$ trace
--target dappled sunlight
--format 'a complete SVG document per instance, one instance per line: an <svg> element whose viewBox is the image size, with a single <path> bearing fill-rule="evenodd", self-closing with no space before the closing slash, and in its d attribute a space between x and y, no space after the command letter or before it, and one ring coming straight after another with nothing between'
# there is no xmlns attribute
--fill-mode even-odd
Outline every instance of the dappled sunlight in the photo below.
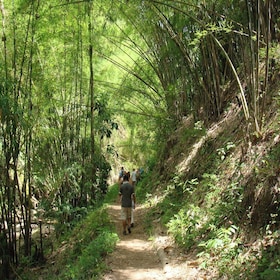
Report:
<svg viewBox="0 0 280 280"><path fill-rule="evenodd" d="M106 259L106 263L108 268L107 273L103 276L102 280L141 280L180 280L184 279L191 280L200 280L204 278L198 278L197 262L194 266L193 256L186 262L186 255L174 255L173 243L167 235L157 235L151 242L144 231L145 212L148 205L137 205L135 212L135 227L132 228L132 233L128 235L122 235L122 224L119 218L120 206L118 203L112 205L108 205L108 212L116 226L116 229L120 239L116 246L115 250Z"/></svg>
<svg viewBox="0 0 280 280"><path fill-rule="evenodd" d="M187 158L182 161L177 167L177 169L180 173L183 172L188 171L190 167L191 167L190 162L196 157L197 153L199 150L204 144L207 138L205 136L201 138L200 141L199 141L194 144L192 149Z"/></svg>
<svg viewBox="0 0 280 280"><path fill-rule="evenodd" d="M154 250L152 242L148 241L143 229L143 206L138 204L134 212L135 216L135 227L132 228L132 233L124 236L122 233L122 226L120 218L120 204L108 205L108 210L111 217L114 221L116 225L116 229L120 239L116 246L115 251L106 259L107 266L110 267L110 271L103 277L103 280L116 280L129 279L133 280L144 279L148 280L163 279L164 277L161 263L156 251Z"/></svg>
<svg viewBox="0 0 280 280"><path fill-rule="evenodd" d="M127 269L120 269L114 270L114 275L116 276L110 278L110 276L109 275L106 279L105 277L104 280L111 280L109 279L116 280L124 280L122 279L131 280L152 280L159 279L158 276L158 270L154 269L143 269L136 268L138 269L129 268L125 268ZM160 279L164 279L166 278L162 278Z"/></svg>
<svg viewBox="0 0 280 280"><path fill-rule="evenodd" d="M144 240L133 238L133 234L127 236L129 237L125 240L121 240L118 244L119 247L122 247L128 249L126 250L130 250L130 249L135 252L136 251L144 251L142 250L147 249L151 246L147 246L147 242L148 241ZM133 247L131 247L131 242L133 245ZM129 243L127 242L128 240L129 242Z"/></svg>
<svg viewBox="0 0 280 280"><path fill-rule="evenodd" d="M191 164L192 160L196 157L199 150L205 144L206 140L215 138L223 131L225 126L230 126L230 123L236 118L237 114L240 110L240 108L236 108L236 105L232 104L232 109L227 112L226 112L224 117L220 122L216 123L211 127L207 130L207 134L205 136L201 137L201 139L194 144L191 149L189 149L190 152L187 157L182 160L177 166L176 169L177 169L179 173L186 172L191 168Z"/></svg>

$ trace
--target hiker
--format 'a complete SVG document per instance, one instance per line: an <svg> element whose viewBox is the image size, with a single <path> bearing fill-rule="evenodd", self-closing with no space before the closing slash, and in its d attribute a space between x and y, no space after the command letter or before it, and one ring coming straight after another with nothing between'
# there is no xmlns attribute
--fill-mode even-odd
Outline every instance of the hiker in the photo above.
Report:
<svg viewBox="0 0 280 280"><path fill-rule="evenodd" d="M134 168L131 174L132 184L135 188L135 186L137 181L137 176L136 171Z"/></svg>
<svg viewBox="0 0 280 280"><path fill-rule="evenodd" d="M131 180L130 171L127 171L125 174L127 175L128 181L131 185L132 184Z"/></svg>
<svg viewBox="0 0 280 280"><path fill-rule="evenodd" d="M123 182L120 187L120 191L119 193L121 204L121 217L123 228L123 234L126 235L128 230L128 233L131 233L131 219L132 207L135 209L136 197L135 198L134 187L129 183L129 179L127 174L125 174L123 178ZM132 206L132 202L134 203L133 206Z"/></svg>
<svg viewBox="0 0 280 280"><path fill-rule="evenodd" d="M121 171L120 169L118 180L120 186L121 185L123 181L123 177L125 172L124 169L124 167L121 167Z"/></svg>
<svg viewBox="0 0 280 280"><path fill-rule="evenodd" d="M136 172L137 183L138 182L139 182L141 178L141 171L139 167Z"/></svg>

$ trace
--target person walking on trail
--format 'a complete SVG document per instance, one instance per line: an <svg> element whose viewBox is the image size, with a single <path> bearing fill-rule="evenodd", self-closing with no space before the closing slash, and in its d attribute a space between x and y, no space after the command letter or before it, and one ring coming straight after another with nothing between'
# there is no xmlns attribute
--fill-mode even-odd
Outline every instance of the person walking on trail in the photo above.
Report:
<svg viewBox="0 0 280 280"><path fill-rule="evenodd" d="M137 181L137 176L136 171L134 168L131 174L132 184L135 188L135 186Z"/></svg>
<svg viewBox="0 0 280 280"><path fill-rule="evenodd" d="M123 181L123 177L125 173L124 168L125 167L121 167L121 169L119 173L118 182L119 180L119 185L121 185Z"/></svg>
<svg viewBox="0 0 280 280"><path fill-rule="evenodd" d="M123 234L125 235L128 233L126 232L131 233L131 217L132 207L135 209L136 198L135 196L134 187L133 185L129 183L129 179L126 173L124 176L122 185L120 186L120 190L119 194L121 203L121 217L123 228ZM132 202L134 203L134 206L132 206Z"/></svg>

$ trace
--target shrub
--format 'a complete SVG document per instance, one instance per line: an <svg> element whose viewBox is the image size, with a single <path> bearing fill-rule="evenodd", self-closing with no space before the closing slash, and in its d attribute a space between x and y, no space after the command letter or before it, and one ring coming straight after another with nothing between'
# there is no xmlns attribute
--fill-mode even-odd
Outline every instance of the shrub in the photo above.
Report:
<svg viewBox="0 0 280 280"><path fill-rule="evenodd" d="M193 245L197 230L199 228L200 224L200 217L204 217L203 216L199 207L194 205L190 205L188 209L183 208L171 219L167 225L168 229L168 232L172 234L174 236L175 240L178 244L183 246L188 249L189 248Z"/></svg>

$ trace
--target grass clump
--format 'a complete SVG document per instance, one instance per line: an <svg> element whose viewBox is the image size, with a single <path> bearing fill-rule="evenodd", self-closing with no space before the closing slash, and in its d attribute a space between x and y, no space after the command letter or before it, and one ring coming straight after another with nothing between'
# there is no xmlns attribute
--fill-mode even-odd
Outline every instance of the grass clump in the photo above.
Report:
<svg viewBox="0 0 280 280"><path fill-rule="evenodd" d="M79 255L76 259L71 265L67 265L67 268L60 279L98 279L102 271L106 268L104 263L102 261L103 257L107 255L108 253L112 252L118 239L117 235L109 231L105 231L100 233L97 237L86 245L81 251Z"/></svg>

